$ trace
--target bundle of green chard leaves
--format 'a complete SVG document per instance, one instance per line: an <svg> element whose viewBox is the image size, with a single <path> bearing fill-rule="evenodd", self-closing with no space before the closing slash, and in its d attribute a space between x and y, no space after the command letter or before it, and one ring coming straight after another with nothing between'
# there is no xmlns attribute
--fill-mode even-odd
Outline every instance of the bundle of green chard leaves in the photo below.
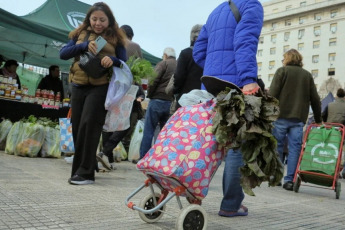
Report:
<svg viewBox="0 0 345 230"><path fill-rule="evenodd" d="M136 58L133 56L131 56L126 63L130 69L133 76L134 83L135 82L140 84L141 83L141 79L150 79L155 77L157 75L156 74L152 65L148 60L140 58Z"/></svg>
<svg viewBox="0 0 345 230"><path fill-rule="evenodd" d="M226 152L230 149L236 149L240 148L243 156L244 166L240 168L241 176L241 184L246 194L254 196L252 189L259 185L264 181L268 181L269 186L273 186L279 183L282 179L284 170L282 164L279 159L276 149L277 144L276 140L272 134L273 127L272 122L278 118L279 112L279 104L278 100L270 96L265 92L260 91L253 95L244 95L234 90L228 88L217 95L216 114L213 120L213 132L219 144L225 148Z"/></svg>

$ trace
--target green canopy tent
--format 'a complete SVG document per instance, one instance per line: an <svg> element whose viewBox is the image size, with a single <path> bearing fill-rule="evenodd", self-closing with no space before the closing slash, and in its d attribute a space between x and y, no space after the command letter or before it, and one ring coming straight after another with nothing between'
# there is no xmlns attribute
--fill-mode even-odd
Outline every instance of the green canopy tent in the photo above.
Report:
<svg viewBox="0 0 345 230"><path fill-rule="evenodd" d="M68 72L72 60L64 61L59 58L59 51L64 44L68 41L68 36L69 32L77 27L84 19L87 11L91 6L76 0L47 0L46 2L30 14L23 16L17 16L6 11L0 8L0 49L3 56L8 59L14 59L23 63L47 68L53 64L59 65L62 71ZM154 65L158 63L161 59L154 56L143 50L143 57L149 61Z"/></svg>

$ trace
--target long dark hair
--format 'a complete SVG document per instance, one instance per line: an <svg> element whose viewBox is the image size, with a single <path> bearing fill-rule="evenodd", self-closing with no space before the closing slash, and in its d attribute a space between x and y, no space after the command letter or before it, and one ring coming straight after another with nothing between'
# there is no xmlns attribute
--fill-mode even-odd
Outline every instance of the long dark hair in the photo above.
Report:
<svg viewBox="0 0 345 230"><path fill-rule="evenodd" d="M98 2L94 4L93 4L91 8L89 9L85 18L82 24L76 29L70 32L69 37L70 38L72 39L79 36L81 32L91 26L90 23L90 18L91 14L95 11L103 11L106 15L108 18L109 22L109 26L105 29L104 34L104 38L110 43L114 45L118 44L119 43L124 46L126 42L125 36L124 32L120 29L118 24L111 10L107 4L103 2Z"/></svg>

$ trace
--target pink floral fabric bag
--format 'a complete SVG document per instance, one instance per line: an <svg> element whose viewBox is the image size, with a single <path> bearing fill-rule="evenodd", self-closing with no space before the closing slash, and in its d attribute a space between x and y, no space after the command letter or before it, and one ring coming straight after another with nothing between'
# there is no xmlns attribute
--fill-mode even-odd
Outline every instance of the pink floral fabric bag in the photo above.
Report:
<svg viewBox="0 0 345 230"><path fill-rule="evenodd" d="M168 121L159 134L155 144L137 164L137 169L145 173L150 172L154 172L155 177L163 187L171 191L177 186L159 175L171 177L177 180L182 184L195 196L199 199L203 199L207 195L209 185L213 175L216 171L222 160L224 155L224 149L218 147L215 137L212 132L212 119L215 113L214 108L216 104L213 100L203 103L179 108Z"/></svg>

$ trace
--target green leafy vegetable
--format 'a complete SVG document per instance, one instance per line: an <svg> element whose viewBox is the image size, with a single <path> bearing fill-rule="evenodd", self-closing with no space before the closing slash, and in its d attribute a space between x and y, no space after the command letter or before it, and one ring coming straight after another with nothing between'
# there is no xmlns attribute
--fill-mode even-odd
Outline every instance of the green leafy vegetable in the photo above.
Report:
<svg viewBox="0 0 345 230"><path fill-rule="evenodd" d="M269 186L274 186L280 182L283 176L284 169L278 157L276 150L277 143L272 134L273 127L272 122L278 118L279 112L279 101L267 94L260 91L255 95L244 95L228 88L217 95L216 114L213 120L213 132L219 144L227 150L240 148L243 156L244 166L240 168L241 176L241 184L245 192L249 195L255 195L252 189L260 185L264 181L268 181Z"/></svg>
<svg viewBox="0 0 345 230"><path fill-rule="evenodd" d="M141 79L151 79L155 77L156 75L154 69L149 61L145 59L136 58L133 56L131 56L127 61L126 63L130 69L132 73L134 82L141 84Z"/></svg>

